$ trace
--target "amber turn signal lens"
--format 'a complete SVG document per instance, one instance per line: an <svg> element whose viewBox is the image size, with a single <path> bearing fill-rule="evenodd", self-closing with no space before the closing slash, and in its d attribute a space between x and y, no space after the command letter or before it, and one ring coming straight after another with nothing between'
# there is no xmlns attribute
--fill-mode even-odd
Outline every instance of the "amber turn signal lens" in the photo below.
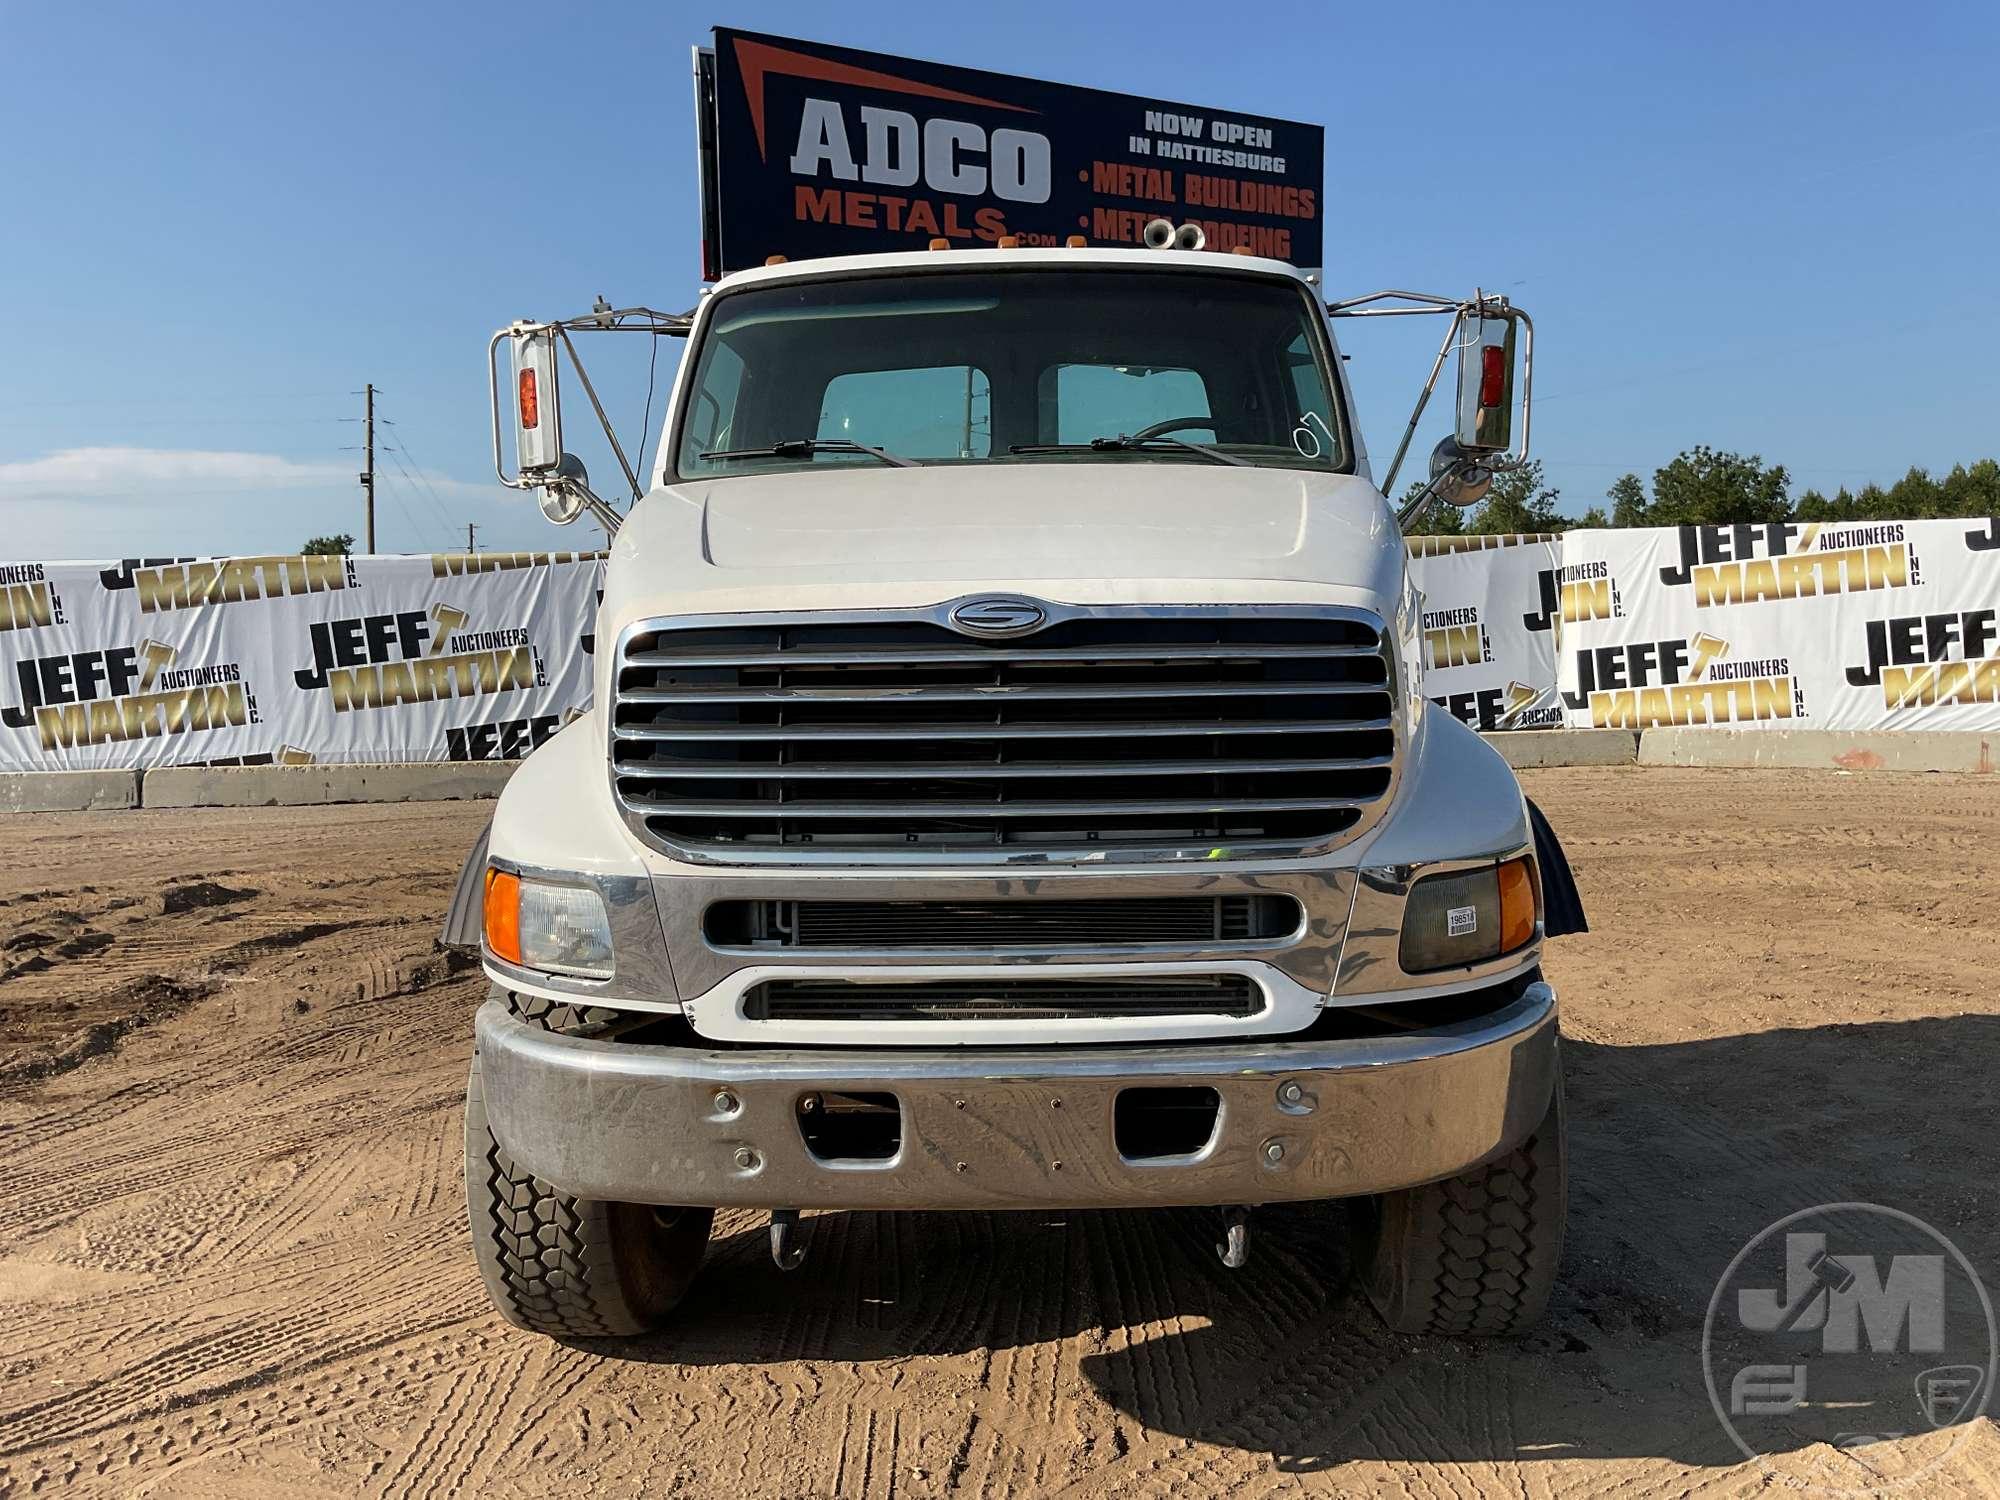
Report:
<svg viewBox="0 0 2000 1500"><path fill-rule="evenodd" d="M518 875L489 868L485 878L483 909L484 934L487 947L495 956L517 965L522 963L519 917L521 884Z"/></svg>
<svg viewBox="0 0 2000 1500"><path fill-rule="evenodd" d="M1500 952L1507 953L1524 946L1533 939L1536 919L1536 905L1533 875L1528 858L1520 858L1501 865L1498 870L1500 894Z"/></svg>

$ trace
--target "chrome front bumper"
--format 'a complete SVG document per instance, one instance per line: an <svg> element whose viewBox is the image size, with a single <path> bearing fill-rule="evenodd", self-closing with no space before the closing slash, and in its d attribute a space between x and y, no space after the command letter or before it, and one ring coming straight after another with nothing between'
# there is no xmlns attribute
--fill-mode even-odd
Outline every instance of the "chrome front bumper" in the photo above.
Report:
<svg viewBox="0 0 2000 1500"><path fill-rule="evenodd" d="M1378 1038L1321 1042L1240 1041L1141 1047L945 1050L714 1050L609 1041L540 1031L491 1000L477 1013L476 1030L488 1119L502 1146L525 1169L579 1198L761 1208L975 1209L1246 1204L1367 1194L1450 1177L1504 1152L1525 1137L1545 1115L1557 1069L1556 994L1539 980L1504 1007L1472 1020ZM1114 1101L1133 1087L1213 1087L1222 1102L1209 1144L1189 1156L1131 1162L1114 1143ZM901 1149L885 1162L821 1162L807 1149L797 1114L803 1095L846 1092L891 1093L902 1110Z"/></svg>

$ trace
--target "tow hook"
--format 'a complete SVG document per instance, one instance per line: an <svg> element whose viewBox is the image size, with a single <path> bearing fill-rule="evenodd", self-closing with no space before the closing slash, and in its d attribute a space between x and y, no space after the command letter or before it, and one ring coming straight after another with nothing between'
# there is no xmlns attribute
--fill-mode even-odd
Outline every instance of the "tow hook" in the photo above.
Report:
<svg viewBox="0 0 2000 1500"><path fill-rule="evenodd" d="M1242 1268L1247 1263L1249 1238L1249 1209L1241 1206L1224 1209L1225 1240L1215 1248L1224 1267L1233 1270Z"/></svg>
<svg viewBox="0 0 2000 1500"><path fill-rule="evenodd" d="M793 1271L801 1265L805 1257L805 1249L798 1232L799 1212L796 1208L772 1209L769 1231L769 1243L772 1260L780 1271Z"/></svg>

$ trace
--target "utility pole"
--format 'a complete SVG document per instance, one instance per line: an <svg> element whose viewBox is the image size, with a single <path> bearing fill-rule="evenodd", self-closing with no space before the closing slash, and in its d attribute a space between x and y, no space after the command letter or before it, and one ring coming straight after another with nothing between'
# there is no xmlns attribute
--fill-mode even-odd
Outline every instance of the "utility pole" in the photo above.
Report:
<svg viewBox="0 0 2000 1500"><path fill-rule="evenodd" d="M469 554L476 554L477 548L475 535L477 527L472 523L467 523L467 550Z"/></svg>
<svg viewBox="0 0 2000 1500"><path fill-rule="evenodd" d="M370 382L365 388L365 467L359 478L364 490L365 500L365 550L369 555L376 552L374 496L375 477L374 448L375 441L374 388Z"/></svg>

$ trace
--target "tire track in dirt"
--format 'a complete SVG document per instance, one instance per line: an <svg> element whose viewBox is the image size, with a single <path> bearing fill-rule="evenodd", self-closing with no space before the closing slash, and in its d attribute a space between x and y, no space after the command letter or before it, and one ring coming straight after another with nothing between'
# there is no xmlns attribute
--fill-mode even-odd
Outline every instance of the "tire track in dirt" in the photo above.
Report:
<svg viewBox="0 0 2000 1500"><path fill-rule="evenodd" d="M1315 1492L1526 1500L1665 1500L1768 1488L1713 1429L1690 1338L1714 1268L1789 1198L1843 1196L1855 1184L1948 1222L1978 1263L2000 1251L1994 1208L1974 1187L2000 1172L1996 1143L1946 1122L1935 1152L1895 1150L1894 1101L1967 1086L2000 1035L2000 932L1988 894L2000 876L1994 790L1962 779L1532 773L1528 787L1565 835L1597 932L1558 945L1551 961L1573 1037L1574 1246L1549 1326L1521 1345L1479 1350L1392 1336L1347 1294L1338 1210L1261 1211L1244 1273L1215 1266L1213 1214L813 1215L807 1268L788 1277L770 1267L759 1216L725 1213L694 1299L666 1332L633 1345L567 1348L506 1330L484 1307L457 1201L457 1113L479 976L433 973L430 934L484 808L341 809L67 820L90 834L89 868L49 819L0 825L43 900L0 889L0 944L21 931L112 934L113 942L0 984L0 1008L146 970L187 975L234 951L219 991L56 1080L0 1091L0 1244L0 1497L31 1493L608 1493L1092 1495ZM2000 1493L2000 1440L1987 1423L1928 1493ZM263 892L255 901L164 917L159 890L198 878ZM1799 1123L1750 1131L1776 1108Z"/></svg>

